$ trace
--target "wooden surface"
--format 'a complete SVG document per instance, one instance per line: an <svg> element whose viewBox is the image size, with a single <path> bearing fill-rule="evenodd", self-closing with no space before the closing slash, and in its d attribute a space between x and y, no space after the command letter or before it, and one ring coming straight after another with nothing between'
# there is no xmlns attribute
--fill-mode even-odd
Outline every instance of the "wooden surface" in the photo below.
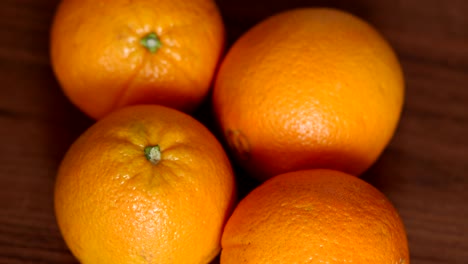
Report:
<svg viewBox="0 0 468 264"><path fill-rule="evenodd" d="M370 0L338 1L289 0L285 1L251 0L218 0L226 24L230 43L251 26L273 13L293 7L318 5L338 7L349 11L371 22L386 36L399 55L405 72L407 87L406 102L401 122L396 134L390 145L379 160L363 177L386 194L400 212L407 229L412 264L468 264L468 14L468 1L461 0L377 1ZM0 5L0 201L0 264L47 263L77 263L64 244L56 224L53 209L53 187L58 165L69 145L93 122L72 106L62 93L51 71L48 50L48 34L53 13L58 0L1 0ZM197 115L203 120L204 111ZM252 185L243 188L244 194Z"/></svg>

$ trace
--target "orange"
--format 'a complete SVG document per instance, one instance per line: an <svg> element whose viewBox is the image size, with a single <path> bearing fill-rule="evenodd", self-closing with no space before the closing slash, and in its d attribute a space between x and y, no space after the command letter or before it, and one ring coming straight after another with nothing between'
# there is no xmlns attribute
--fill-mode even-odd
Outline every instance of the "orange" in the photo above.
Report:
<svg viewBox="0 0 468 264"><path fill-rule="evenodd" d="M91 117L98 119L112 111L127 105L140 104L160 104L187 112L194 111L208 93L213 76L223 48L225 37L224 27L218 10L213 0L98 0L63 0L58 7L51 31L51 56L53 69L59 82L65 93L74 104Z"/></svg>
<svg viewBox="0 0 468 264"><path fill-rule="evenodd" d="M154 105L125 107L100 120L82 135L70 148L60 166L55 188L55 211L59 227L67 244L74 255L82 264L110 263L114 264L179 263L195 264L208 263L219 253L222 229L231 211L235 197L235 182L229 161L220 144L206 128L193 118L174 109Z"/></svg>
<svg viewBox="0 0 468 264"><path fill-rule="evenodd" d="M371 25L352 15L338 10L322 8L306 8L286 11L268 18L255 26L234 43L221 65L215 83L213 103L219 125L239 164L262 181L280 173L311 168L326 168L339 170L355 175L361 174L375 161L389 142L397 126L403 102L404 86L403 76L398 60L390 46Z"/></svg>
<svg viewBox="0 0 468 264"><path fill-rule="evenodd" d="M317 169L300 171L283 174L272 178L255 189L240 202L227 223L222 238L221 264L235 264L242 263L249 264L284 263L337 264L348 263L371 264L409 264L410 262L405 230L397 211L383 194L369 184L358 178L338 171Z"/></svg>

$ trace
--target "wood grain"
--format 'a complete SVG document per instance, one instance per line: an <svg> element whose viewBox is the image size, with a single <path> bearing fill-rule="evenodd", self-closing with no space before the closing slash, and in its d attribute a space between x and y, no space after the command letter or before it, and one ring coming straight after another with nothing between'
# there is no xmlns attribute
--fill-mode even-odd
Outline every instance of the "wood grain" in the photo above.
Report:
<svg viewBox="0 0 468 264"><path fill-rule="evenodd" d="M218 0L228 31L229 44L254 24L274 13L291 8L307 6L329 6L347 10L367 20L379 29L394 47L403 65L407 87L405 106L401 122L394 139L378 161L363 177L386 194L401 214L407 230L412 264L468 264L468 16L468 2L461 0L441 0L383 1L359 0L352 1L260 0ZM82 114L63 96L51 69L49 59L49 29L58 0L1 0L0 5L0 142L2 149L0 156L0 264L51 263L77 263L64 244L56 224L53 208L53 187L58 164L69 146L93 121ZM240 174L241 195L246 193L256 184ZM206 106L195 115L202 121L208 120Z"/></svg>

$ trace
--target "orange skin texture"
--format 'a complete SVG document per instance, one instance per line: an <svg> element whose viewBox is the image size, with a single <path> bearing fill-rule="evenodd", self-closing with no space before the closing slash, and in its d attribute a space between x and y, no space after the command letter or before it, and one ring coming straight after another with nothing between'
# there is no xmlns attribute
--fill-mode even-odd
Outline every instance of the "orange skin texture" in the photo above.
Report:
<svg viewBox="0 0 468 264"><path fill-rule="evenodd" d="M238 163L259 180L263 181L277 174L303 169L320 168L334 169L357 175L366 170L378 157L391 139L398 123L403 104L404 88L403 74L397 58L389 45L377 31L359 18L338 10L322 8L307 8L287 11L268 18L248 31L232 46L222 63L216 79L213 95L213 105L219 125Z"/></svg>
<svg viewBox="0 0 468 264"><path fill-rule="evenodd" d="M82 264L159 263L208 263L219 253L222 230L235 202L235 179L228 159L220 144L206 128L193 118L176 110L154 105L125 107L100 120L82 135L70 148L60 166L55 188L55 211L59 227L66 242L73 253ZM161 161L154 165L145 157L144 147L160 145Z"/></svg>
<svg viewBox="0 0 468 264"><path fill-rule="evenodd" d="M381 263L396 264L410 264L405 228L396 210L383 194L367 183L356 177L337 171L316 169L287 173L272 178L254 190L240 202L226 225L222 240L221 264L235 264L242 263L249 264L284 263L337 264L348 263L371 264Z"/></svg>
<svg viewBox="0 0 468 264"><path fill-rule="evenodd" d="M101 118L113 110L129 105L140 104L160 104L188 112L193 111L207 95L217 65L224 46L225 36L224 26L216 4L211 0L141 0L137 1L125 0L64 0L58 7L51 31L51 58L54 71L64 92L72 102L88 115L96 119ZM139 42L150 32L156 33L163 45L153 54Z"/></svg>

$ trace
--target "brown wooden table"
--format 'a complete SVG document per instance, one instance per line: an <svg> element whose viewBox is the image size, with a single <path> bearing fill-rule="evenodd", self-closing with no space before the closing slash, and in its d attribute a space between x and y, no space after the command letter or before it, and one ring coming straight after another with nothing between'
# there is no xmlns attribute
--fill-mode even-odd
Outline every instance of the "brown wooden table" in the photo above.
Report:
<svg viewBox="0 0 468 264"><path fill-rule="evenodd" d="M450 0L375 1L371 0L338 1L286 0L218 0L227 27L229 43L254 24L273 13L292 7L307 6L330 6L345 9L371 22L388 38L400 57L406 77L407 89L406 102L401 122L393 141L380 159L363 177L386 194L398 209L406 225L413 264L468 264L468 1ZM0 259L0 264L49 263L77 263L64 244L56 224L53 209L53 187L58 165L69 145L93 122L69 103L62 93L51 70L48 49L49 29L57 0L1 0L0 5ZM244 195L253 185L244 180L241 184ZM202 120L206 111L201 111L196 115Z"/></svg>

